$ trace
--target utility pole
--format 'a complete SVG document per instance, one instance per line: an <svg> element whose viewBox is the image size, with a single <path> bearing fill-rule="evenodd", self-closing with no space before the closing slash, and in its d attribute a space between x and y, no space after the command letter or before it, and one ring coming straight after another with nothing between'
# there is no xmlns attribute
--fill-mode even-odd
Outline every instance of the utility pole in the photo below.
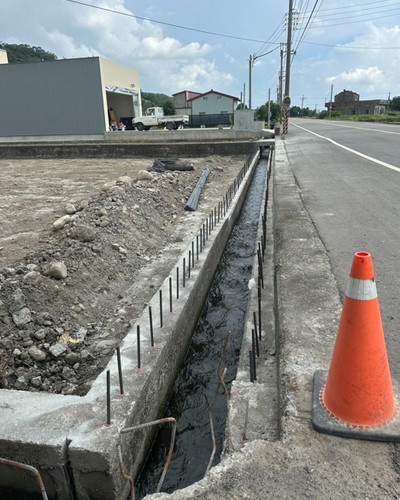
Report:
<svg viewBox="0 0 400 500"><path fill-rule="evenodd" d="M293 10L293 0L289 0L288 25L287 41L286 54L286 64L285 87L285 98L290 98L290 73L292 45L292 32ZM288 123L289 109L284 109L283 112L284 119L283 122L283 132L284 134L288 132Z"/></svg>
<svg viewBox="0 0 400 500"><path fill-rule="evenodd" d="M332 108L333 92L333 83L331 86L331 91L329 107L329 118L331 118L332 112Z"/></svg>
<svg viewBox="0 0 400 500"><path fill-rule="evenodd" d="M249 108L251 111L252 107L252 68L254 59L252 55L250 53L249 60Z"/></svg>
<svg viewBox="0 0 400 500"><path fill-rule="evenodd" d="M244 82L243 91L243 109L245 109L246 95L246 85Z"/></svg>
<svg viewBox="0 0 400 500"><path fill-rule="evenodd" d="M270 87L268 90L268 118L267 122L268 126L268 130L270 127L270 120L271 110L270 101L271 95L270 97L271 91Z"/></svg>
<svg viewBox="0 0 400 500"><path fill-rule="evenodd" d="M278 99L280 114L279 119L279 123L282 124L282 110L283 90L283 57L284 51L283 49L284 45L282 42L280 45L280 61L279 82Z"/></svg>

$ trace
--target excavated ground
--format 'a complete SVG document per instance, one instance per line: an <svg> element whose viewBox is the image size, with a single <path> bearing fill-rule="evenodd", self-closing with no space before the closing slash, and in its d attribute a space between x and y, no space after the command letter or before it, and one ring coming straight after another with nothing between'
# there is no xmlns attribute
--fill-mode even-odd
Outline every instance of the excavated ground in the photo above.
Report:
<svg viewBox="0 0 400 500"><path fill-rule="evenodd" d="M147 172L154 159L142 158L128 159L0 160L0 383L3 388L70 394L85 394L139 314L170 271L178 256L197 233L201 224L222 198L246 160L245 156L214 157L178 159L179 163L192 164L195 169L188 171ZM204 169L209 169L210 173L195 212L184 211L184 206Z"/></svg>

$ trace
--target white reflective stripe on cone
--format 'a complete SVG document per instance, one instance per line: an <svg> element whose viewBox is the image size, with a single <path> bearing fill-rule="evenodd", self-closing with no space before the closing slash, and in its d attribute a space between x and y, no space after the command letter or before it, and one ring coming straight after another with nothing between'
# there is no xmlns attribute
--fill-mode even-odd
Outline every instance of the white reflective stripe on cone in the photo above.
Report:
<svg viewBox="0 0 400 500"><path fill-rule="evenodd" d="M376 285L374 279L363 280L350 277L347 286L345 294L347 297L358 300L371 300L377 298L377 292Z"/></svg>

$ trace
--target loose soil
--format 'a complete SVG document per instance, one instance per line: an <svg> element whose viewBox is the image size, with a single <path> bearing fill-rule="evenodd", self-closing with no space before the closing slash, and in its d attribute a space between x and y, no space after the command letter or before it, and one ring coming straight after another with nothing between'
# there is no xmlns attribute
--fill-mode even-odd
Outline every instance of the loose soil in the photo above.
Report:
<svg viewBox="0 0 400 500"><path fill-rule="evenodd" d="M91 382L103 368L146 304L170 272L179 255L195 236L207 216L216 207L243 166L246 158L242 156L211 157L177 160L181 164L191 164L195 169L188 171L147 172L154 159L142 158L128 159L0 160L0 383L4 388L67 394L86 394ZM185 211L184 206L204 169L210 172L196 211Z"/></svg>

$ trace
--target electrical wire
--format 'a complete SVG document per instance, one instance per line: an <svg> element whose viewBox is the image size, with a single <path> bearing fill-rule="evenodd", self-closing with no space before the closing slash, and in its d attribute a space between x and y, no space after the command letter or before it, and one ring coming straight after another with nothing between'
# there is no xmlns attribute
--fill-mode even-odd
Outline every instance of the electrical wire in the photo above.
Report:
<svg viewBox="0 0 400 500"><path fill-rule="evenodd" d="M209 31L175 24L140 16L125 12L115 10L93 4L89 4L82 1L76 0L63 0L63 1L107 12L145 21L148 21L153 23L184 30L215 36L226 38L233 39L250 42L263 43L268 43L267 41L263 40L249 38Z"/></svg>
<svg viewBox="0 0 400 500"><path fill-rule="evenodd" d="M318 13L318 9L316 12L316 8L318 4L319 0L316 0L314 4L313 8L308 18L307 22L299 39L297 43L296 47L294 51L293 58L296 53L300 44L304 38L307 32L313 21L313 16L315 21L316 14Z"/></svg>

